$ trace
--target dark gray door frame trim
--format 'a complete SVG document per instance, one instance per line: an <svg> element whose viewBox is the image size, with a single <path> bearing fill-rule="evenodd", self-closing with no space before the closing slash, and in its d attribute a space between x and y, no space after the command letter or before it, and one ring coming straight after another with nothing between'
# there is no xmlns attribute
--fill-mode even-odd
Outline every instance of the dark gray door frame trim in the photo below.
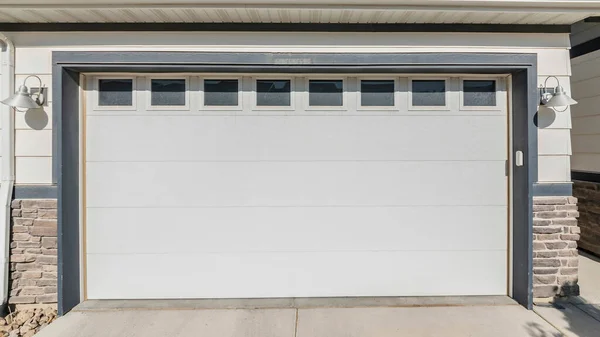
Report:
<svg viewBox="0 0 600 337"><path fill-rule="evenodd" d="M161 72L183 71L190 72L274 72L318 73L333 72L388 73L510 73L512 77L512 152L520 150L525 153L525 161L522 167L513 166L513 271L513 298L527 308L532 309L532 244L533 186L537 179L537 129L534 122L538 102L537 81L537 54L459 53L412 53L408 54L386 53L367 53L345 54L323 53L213 53L191 52L72 52L54 51L53 56L53 101L55 114L53 119L54 159L54 175L58 184L58 289L59 313L64 314L80 302L79 171L79 74L87 72L127 71L132 72L144 71Z"/></svg>

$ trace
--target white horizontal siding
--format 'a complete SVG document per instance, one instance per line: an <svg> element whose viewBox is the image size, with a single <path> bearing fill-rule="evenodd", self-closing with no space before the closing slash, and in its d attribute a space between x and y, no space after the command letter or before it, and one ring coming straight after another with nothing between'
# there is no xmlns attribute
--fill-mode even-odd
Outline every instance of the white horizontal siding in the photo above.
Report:
<svg viewBox="0 0 600 337"><path fill-rule="evenodd" d="M580 98L574 95L574 99L578 100L578 104L571 106L572 115L574 120L580 118L600 115L600 95L584 98ZM574 132L578 132L576 129Z"/></svg>
<svg viewBox="0 0 600 337"><path fill-rule="evenodd" d="M544 155L538 157L538 181L543 182L566 182L570 181L570 155Z"/></svg>
<svg viewBox="0 0 600 337"><path fill-rule="evenodd" d="M574 153L572 160L572 170L582 171L595 172L600 172L600 154L594 153Z"/></svg>
<svg viewBox="0 0 600 337"><path fill-rule="evenodd" d="M577 149L577 153L581 153L600 154L600 133L597 132L593 134L581 135L573 135L573 146Z"/></svg>
<svg viewBox="0 0 600 337"><path fill-rule="evenodd" d="M571 107L573 118L573 149L572 168L576 170L596 172L600 172L600 88L600 73L598 70L600 67L600 52L593 52L573 59L573 75L572 80L573 96L579 103Z"/></svg>
<svg viewBox="0 0 600 337"><path fill-rule="evenodd" d="M573 126L572 133L574 136L579 135L598 135L600 128L600 108L598 114L594 115L574 117L573 120ZM579 151L578 147L574 146L574 150Z"/></svg>
<svg viewBox="0 0 600 337"><path fill-rule="evenodd" d="M29 109L28 111L24 112L17 111L15 114L15 130L52 130L52 103L48 103L48 105L38 109ZM44 139L45 142L48 139Z"/></svg>
<svg viewBox="0 0 600 337"><path fill-rule="evenodd" d="M571 155L571 138L569 129L538 129L538 155Z"/></svg>
<svg viewBox="0 0 600 337"><path fill-rule="evenodd" d="M15 154L17 157L26 156L52 156L52 130L20 130L15 131Z"/></svg>
<svg viewBox="0 0 600 337"><path fill-rule="evenodd" d="M52 158L47 156L45 157L25 157L21 156L16 158L15 166L16 174L16 184L50 184L52 181Z"/></svg>
<svg viewBox="0 0 600 337"><path fill-rule="evenodd" d="M571 32L571 42L573 46L576 46L583 43L593 39L600 35L600 23L587 22L578 22L572 25Z"/></svg>

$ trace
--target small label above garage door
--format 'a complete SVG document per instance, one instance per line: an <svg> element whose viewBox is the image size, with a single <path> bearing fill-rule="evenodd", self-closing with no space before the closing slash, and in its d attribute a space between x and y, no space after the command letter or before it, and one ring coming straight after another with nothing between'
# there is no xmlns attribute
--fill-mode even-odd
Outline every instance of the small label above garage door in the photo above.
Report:
<svg viewBox="0 0 600 337"><path fill-rule="evenodd" d="M507 159L507 92L504 78L448 76L269 75L163 74L130 76L118 75L87 76L85 122L85 253L87 298L94 299L202 298L372 296L506 295L507 291L508 184L504 166Z"/></svg>

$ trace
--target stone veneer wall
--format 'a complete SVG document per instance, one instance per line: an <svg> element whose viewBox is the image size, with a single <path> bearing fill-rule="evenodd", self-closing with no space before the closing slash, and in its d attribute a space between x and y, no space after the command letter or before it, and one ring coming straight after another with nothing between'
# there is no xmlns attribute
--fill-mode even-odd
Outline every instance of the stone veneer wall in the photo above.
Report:
<svg viewBox="0 0 600 337"><path fill-rule="evenodd" d="M25 199L12 201L12 210L10 256L10 270L11 280L9 286L10 291L8 303L17 306L45 306L50 305L55 306L57 302L57 201L53 199Z"/></svg>
<svg viewBox="0 0 600 337"><path fill-rule="evenodd" d="M579 214L577 210L577 199L573 197L534 197L534 208L533 231L534 235L533 250L533 292L535 298L545 298L557 296L579 296L578 275L578 259L577 242L580 237L580 229L577 225L577 218Z"/></svg>
<svg viewBox="0 0 600 337"><path fill-rule="evenodd" d="M578 198L579 211L580 211L579 225L581 228L581 239L579 243L579 247L589 252L600 256L600 183L579 181L575 180L573 191L574 196Z"/></svg>

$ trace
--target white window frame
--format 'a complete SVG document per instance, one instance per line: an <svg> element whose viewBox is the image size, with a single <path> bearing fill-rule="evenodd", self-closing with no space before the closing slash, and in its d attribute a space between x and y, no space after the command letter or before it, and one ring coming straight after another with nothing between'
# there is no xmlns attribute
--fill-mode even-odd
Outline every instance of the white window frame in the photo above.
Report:
<svg viewBox="0 0 600 337"><path fill-rule="evenodd" d="M204 111L212 111L216 110L227 111L238 111L243 110L243 83L242 85L243 78L235 76L200 76L199 81L199 90L200 96L198 100L199 104L199 110ZM238 102L237 106L230 105L222 106L205 105L204 80L237 80L238 84L238 88L237 92L238 96Z"/></svg>
<svg viewBox="0 0 600 337"><path fill-rule="evenodd" d="M295 96L296 92L295 87L295 77L277 75L273 76L265 75L266 76L252 77L250 78L252 85L252 110L255 111L288 111L295 110ZM261 106L257 105L257 80L286 80L290 81L290 106Z"/></svg>
<svg viewBox="0 0 600 337"><path fill-rule="evenodd" d="M304 86L305 88L303 100L305 104L304 111L346 111L348 108L348 101L349 97L348 92L348 80L346 76L335 76L321 75L317 76L304 77ZM343 85L342 98L343 102L342 106L310 106L310 80L341 80Z"/></svg>
<svg viewBox="0 0 600 337"><path fill-rule="evenodd" d="M436 110L434 111L447 111L451 110L450 107L450 78L446 77L428 77L425 76L421 77L408 77L408 110L411 111ZM413 106L413 80L443 80L445 83L445 106Z"/></svg>
<svg viewBox="0 0 600 337"><path fill-rule="evenodd" d="M158 76L152 75L146 77L146 109L150 111L170 111L174 110L181 111L186 111L190 110L190 81L189 76L162 74ZM151 102L152 92L152 88L151 84L154 79L158 80L163 79L185 79L185 105L181 106L177 105L176 106L170 105L152 105Z"/></svg>
<svg viewBox="0 0 600 337"><path fill-rule="evenodd" d="M356 87L356 98L357 110L370 111L374 110L379 111L385 110L386 111L393 111L398 110L400 100L399 79L395 77L358 77ZM394 83L394 89L393 93L394 101L394 106L362 106L362 89L361 82L364 80L392 80Z"/></svg>
<svg viewBox="0 0 600 337"><path fill-rule="evenodd" d="M479 111L484 110L500 110L501 91L499 78L495 77L466 77L460 78L459 85L459 94L460 110L468 110L472 111L475 110ZM495 81L495 86L496 104L493 106L465 106L464 103L464 84L463 84L465 80L478 80Z"/></svg>
<svg viewBox="0 0 600 337"><path fill-rule="evenodd" d="M137 87L137 76L129 76L117 75L113 76L107 75L105 76L94 76L92 80L93 86L92 94L93 106L93 111L137 111ZM126 79L132 81L132 105L128 106L128 105L119 106L121 105L113 105L107 106L99 105L99 96L100 92L99 87L99 81L102 80L107 80L118 79Z"/></svg>

